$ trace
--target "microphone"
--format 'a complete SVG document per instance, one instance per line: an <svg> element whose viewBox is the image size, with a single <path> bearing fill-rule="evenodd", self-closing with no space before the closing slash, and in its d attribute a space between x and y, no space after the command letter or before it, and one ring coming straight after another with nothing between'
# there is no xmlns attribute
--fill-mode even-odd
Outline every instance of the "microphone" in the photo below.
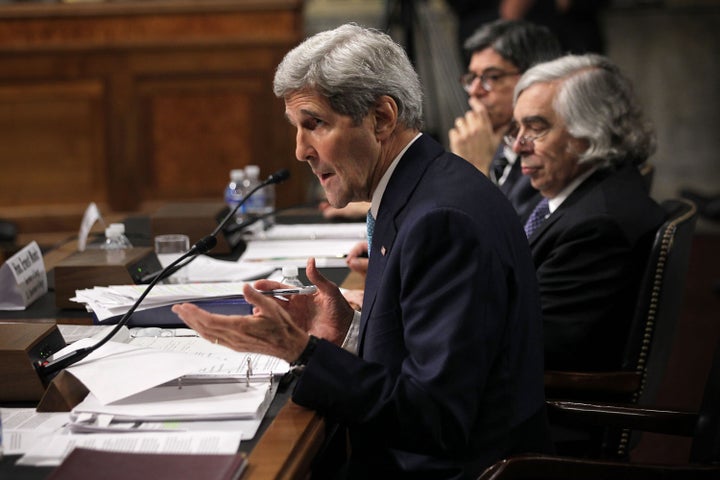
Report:
<svg viewBox="0 0 720 480"><path fill-rule="evenodd" d="M238 209L257 191L269 185L281 183L290 177L290 172L286 169L281 169L271 175L264 181L256 186L246 194L234 208L229 211L227 215L223 218L211 234L198 241L193 247L194 249L204 242L214 242L211 247L204 251L198 251L197 254L187 259L185 263L179 264L171 269L167 268L160 271L151 273L140 278L138 283L143 284L153 280L157 276L162 275L162 278L166 278L190 263L200 254L205 253L215 246L217 242L216 236L235 215ZM258 220L254 219L252 221L246 222L242 222L243 229ZM238 229L233 229L232 233Z"/></svg>
<svg viewBox="0 0 720 480"><path fill-rule="evenodd" d="M271 175L264 181L248 192L217 226L210 235L206 236L197 242L186 252L156 274L151 274L150 282L142 293L109 333L95 344L76 350L50 362L38 362L34 367L45 385L60 371L83 359L106 343L127 323L136 309L157 283L189 263L200 255L209 252L217 243L217 234L234 215L240 206L254 193L265 186L282 182L289 178L291 173L286 169L281 169Z"/></svg>

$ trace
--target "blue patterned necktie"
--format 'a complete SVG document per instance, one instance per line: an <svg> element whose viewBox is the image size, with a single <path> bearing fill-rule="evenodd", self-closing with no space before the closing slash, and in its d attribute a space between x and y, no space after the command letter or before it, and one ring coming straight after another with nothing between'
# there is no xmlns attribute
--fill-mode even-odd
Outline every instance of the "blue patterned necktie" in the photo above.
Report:
<svg viewBox="0 0 720 480"><path fill-rule="evenodd" d="M366 226L367 230L368 250L368 255L369 257L371 246L372 240L372 236L374 231L375 223L375 219L372 214L370 210L368 210L367 215Z"/></svg>
<svg viewBox="0 0 720 480"><path fill-rule="evenodd" d="M543 198L536 206L532 212L526 223L524 227L525 233L529 239L536 229L540 226L550 213L547 198Z"/></svg>

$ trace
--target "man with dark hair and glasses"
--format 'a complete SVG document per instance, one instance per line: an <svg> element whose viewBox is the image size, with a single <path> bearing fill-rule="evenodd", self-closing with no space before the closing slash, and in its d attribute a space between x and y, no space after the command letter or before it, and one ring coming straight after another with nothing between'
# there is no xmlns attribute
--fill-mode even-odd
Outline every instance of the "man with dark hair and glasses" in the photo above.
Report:
<svg viewBox="0 0 720 480"><path fill-rule="evenodd" d="M540 200L537 191L531 187L529 179L524 178L516 161L517 156L509 148L505 148L501 140L506 133L512 117L512 95L519 78L533 64L553 59L561 55L560 43L548 28L523 21L498 20L482 26L466 40L464 47L470 59L467 72L459 79L468 95L470 110L463 116L456 119L455 125L449 132L450 147L452 152L466 159L498 185L514 206L520 216Z"/></svg>

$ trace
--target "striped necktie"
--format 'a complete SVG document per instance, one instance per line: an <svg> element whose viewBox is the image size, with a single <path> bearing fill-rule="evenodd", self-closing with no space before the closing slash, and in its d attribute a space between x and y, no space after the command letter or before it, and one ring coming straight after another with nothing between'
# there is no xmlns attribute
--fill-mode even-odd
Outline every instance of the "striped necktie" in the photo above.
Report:
<svg viewBox="0 0 720 480"><path fill-rule="evenodd" d="M374 231L375 223L375 219L372 214L370 210L368 210L367 215L366 226L367 230L368 250L368 255L369 257L372 241L372 236Z"/></svg>
<svg viewBox="0 0 720 480"><path fill-rule="evenodd" d="M524 228L526 235L529 238L548 216L550 212L547 198L543 198L536 206L532 212L525 225Z"/></svg>

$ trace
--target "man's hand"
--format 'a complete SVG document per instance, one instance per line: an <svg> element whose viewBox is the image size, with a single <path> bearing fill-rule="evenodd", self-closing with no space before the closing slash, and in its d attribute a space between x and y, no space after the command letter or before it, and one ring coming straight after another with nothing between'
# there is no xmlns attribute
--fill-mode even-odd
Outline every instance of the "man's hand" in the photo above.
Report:
<svg viewBox="0 0 720 480"><path fill-rule="evenodd" d="M501 140L501 135L494 132L490 118L484 106L479 102L474 102L471 97L471 104L473 109L468 111L465 115L456 119L454 128L450 129L449 134L450 148L452 152L468 161L488 177L491 162Z"/></svg>
<svg viewBox="0 0 720 480"><path fill-rule="evenodd" d="M368 255L368 245L367 241L362 241L353 246L346 258L346 263L351 270L361 274L363 276L367 276L368 262L369 262Z"/></svg>
<svg viewBox="0 0 720 480"><path fill-rule="evenodd" d="M223 345L234 350L272 355L291 362L297 359L307 344L309 334L326 339L341 346L353 317L354 311L342 295L338 287L320 274L315 266L315 259L308 259L306 275L319 291L311 295L293 295L286 298L276 298L264 294L247 285L242 289L246 300L254 306L252 315L227 315L213 314L189 303L173 305L172 309L187 325L209 341ZM281 288L288 286L274 281L260 280L254 286L261 290Z"/></svg>

